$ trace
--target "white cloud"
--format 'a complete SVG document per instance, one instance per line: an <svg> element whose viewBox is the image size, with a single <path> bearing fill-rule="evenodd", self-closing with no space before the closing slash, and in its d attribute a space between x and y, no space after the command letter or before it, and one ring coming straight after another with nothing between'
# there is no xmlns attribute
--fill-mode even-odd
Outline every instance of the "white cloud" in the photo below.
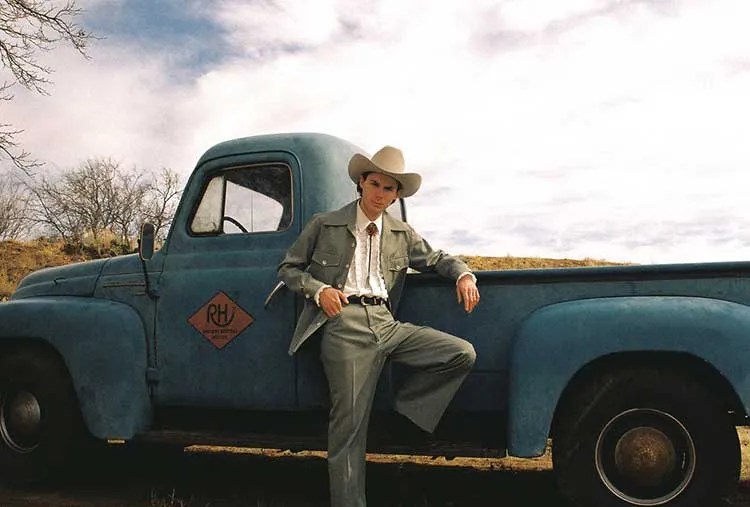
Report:
<svg viewBox="0 0 750 507"><path fill-rule="evenodd" d="M215 34L231 51L192 74L180 66L186 61L109 39L93 46L90 62L63 51L54 53L56 72L51 98L21 94L7 110L15 125L28 128L22 140L35 154L64 166L93 155L110 155L126 163L155 167L166 165L186 173L204 148L228 138L278 131L322 131L346 137L373 152L385 143L402 146L411 168L425 174L423 190L410 200L410 220L436 245L461 253L596 257L645 262L750 258L748 206L743 190L750 154L745 125L750 112L750 47L743 21L750 17L750 5L739 0L650 2L644 0L486 1L429 4L391 0L305 2L301 0L253 2L227 1L188 5L215 25Z"/></svg>

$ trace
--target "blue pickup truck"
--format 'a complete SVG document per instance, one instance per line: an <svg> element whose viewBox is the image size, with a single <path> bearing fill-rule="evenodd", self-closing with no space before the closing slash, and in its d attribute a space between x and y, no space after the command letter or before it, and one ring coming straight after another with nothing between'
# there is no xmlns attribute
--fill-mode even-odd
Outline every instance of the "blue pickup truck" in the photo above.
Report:
<svg viewBox="0 0 750 507"><path fill-rule="evenodd" d="M298 296L277 284L276 266L312 214L339 207L355 198L355 189L343 168L359 148L346 141L320 133L246 137L218 144L203 154L188 182L164 246L153 252L153 227L143 226L139 254L40 270L25 277L9 301L0 305L0 478L19 481L38 480L68 462L75 446L87 439L248 445L294 449L326 449L327 391L314 339L292 358L286 353L301 303ZM551 441L554 467L561 493L583 506L709 506L730 497L739 475L740 455L736 426L746 425L750 400L750 262L477 272L483 302L468 316L455 303L451 282L429 274L410 273L398 313L399 319L429 325L469 339L477 351L477 364L452 403L430 448L412 448L381 430L394 391L406 372L395 365L386 368L379 384L369 441L371 451L459 456L540 456ZM404 202L396 202L390 211L405 218Z"/></svg>

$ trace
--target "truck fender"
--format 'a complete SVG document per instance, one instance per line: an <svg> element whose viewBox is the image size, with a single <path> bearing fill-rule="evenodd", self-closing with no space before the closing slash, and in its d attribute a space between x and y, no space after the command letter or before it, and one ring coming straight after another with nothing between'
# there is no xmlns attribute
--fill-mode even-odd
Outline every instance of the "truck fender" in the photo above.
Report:
<svg viewBox="0 0 750 507"><path fill-rule="evenodd" d="M747 345L750 334L750 308L737 303L706 298L671 296L639 296L589 299L559 303L544 307L530 314L520 327L510 351L508 397L508 450L511 455L523 457L539 456L544 453L555 411L566 386L580 369L598 358L622 352L677 352L694 356L708 363L725 377L747 412L750 401L750 376L746 374L750 358L750 350Z"/></svg>
<svg viewBox="0 0 750 507"><path fill-rule="evenodd" d="M35 297L0 303L0 347L3 342L31 339L45 341L59 353L69 372L78 398L83 419L90 433L96 438L128 439L147 427L152 419L152 409L146 378L147 356L144 326L139 316L131 307L114 301L77 297L56 296L52 297Z"/></svg>

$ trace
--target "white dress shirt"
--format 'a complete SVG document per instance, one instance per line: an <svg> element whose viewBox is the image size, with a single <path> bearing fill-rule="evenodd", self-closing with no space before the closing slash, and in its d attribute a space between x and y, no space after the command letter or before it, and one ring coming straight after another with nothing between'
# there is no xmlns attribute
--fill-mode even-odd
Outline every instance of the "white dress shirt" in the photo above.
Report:
<svg viewBox="0 0 750 507"><path fill-rule="evenodd" d="M354 295L365 296L376 296L388 299L388 295L380 264L380 246L383 221L382 214L376 220L370 220L358 204L355 233L356 247L349 269L347 279L343 291L346 296ZM376 224L377 232L370 237L366 229L371 222Z"/></svg>

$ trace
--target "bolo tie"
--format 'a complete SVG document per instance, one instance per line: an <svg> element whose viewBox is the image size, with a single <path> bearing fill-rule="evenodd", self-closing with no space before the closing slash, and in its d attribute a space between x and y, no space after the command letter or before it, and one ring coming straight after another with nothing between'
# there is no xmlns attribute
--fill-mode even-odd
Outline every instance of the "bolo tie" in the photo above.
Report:
<svg viewBox="0 0 750 507"><path fill-rule="evenodd" d="M370 283L371 263L373 250L372 245L373 236L377 234L378 230L377 225L371 221L366 228L367 233L369 238L368 263L368 276L367 280L369 285L371 285Z"/></svg>

